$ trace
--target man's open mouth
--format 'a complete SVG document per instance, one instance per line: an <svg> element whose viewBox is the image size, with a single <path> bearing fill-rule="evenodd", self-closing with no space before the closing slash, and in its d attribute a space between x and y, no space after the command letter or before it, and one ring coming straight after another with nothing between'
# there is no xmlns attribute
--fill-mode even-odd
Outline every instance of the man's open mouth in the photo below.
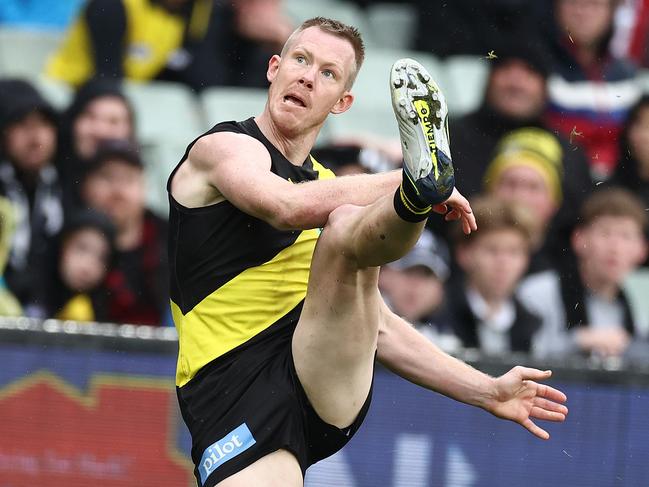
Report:
<svg viewBox="0 0 649 487"><path fill-rule="evenodd" d="M294 105L302 107L306 107L306 105L301 99L296 97L292 95L287 95L285 96L284 97L284 102L293 104Z"/></svg>

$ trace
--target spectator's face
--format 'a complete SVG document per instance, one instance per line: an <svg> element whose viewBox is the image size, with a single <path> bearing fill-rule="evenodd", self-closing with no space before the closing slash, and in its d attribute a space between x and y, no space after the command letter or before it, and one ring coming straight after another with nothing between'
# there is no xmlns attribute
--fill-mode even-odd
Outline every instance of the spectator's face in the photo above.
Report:
<svg viewBox="0 0 649 487"><path fill-rule="evenodd" d="M552 218L556 213L558 206L555 202L550 187L539 171L527 165L517 165L507 168L502 171L498 179L493 185L493 195L501 200L528 207L533 213L537 222L543 227L547 226Z"/></svg>
<svg viewBox="0 0 649 487"><path fill-rule="evenodd" d="M597 45L611 27L613 16L612 0L558 0L557 7L557 19L559 27L569 34L575 44L587 47L593 47Z"/></svg>
<svg viewBox="0 0 649 487"><path fill-rule="evenodd" d="M609 284L620 285L629 273L637 267L646 257L646 243L642 230L635 220L629 217L607 216L600 216L587 226L576 230L573 235L572 244L579 261L585 270L590 279L596 280L596 284Z"/></svg>
<svg viewBox="0 0 649 487"><path fill-rule="evenodd" d="M96 288L103 280L106 274L110 255L110 246L105 236L99 231L93 228L83 228L74 232L66 238L62 248L60 263L60 274L65 284L71 289L78 292L87 292Z"/></svg>
<svg viewBox="0 0 649 487"><path fill-rule="evenodd" d="M33 112L19 121L12 124L5 129L4 134L5 149L8 157L18 169L29 172L38 171L52 161L56 148L56 129L52 122L39 112Z"/></svg>
<svg viewBox="0 0 649 487"><path fill-rule="evenodd" d="M145 209L145 198L143 169L118 159L103 162L101 166L86 177L83 186L83 194L85 202L91 207L107 214L119 230L135 220L141 219Z"/></svg>
<svg viewBox="0 0 649 487"><path fill-rule="evenodd" d="M381 270L380 280L381 288L395 313L403 317L409 322L418 322L430 315L437 310L443 301L444 291L443 285L428 268L417 266L408 269L397 270L387 266Z"/></svg>
<svg viewBox="0 0 649 487"><path fill-rule="evenodd" d="M512 59L497 66L491 73L487 93L487 101L489 106L497 112L507 117L519 120L533 119L539 117L545 108L546 100L546 83L543 76L521 60Z"/></svg>
<svg viewBox="0 0 649 487"><path fill-rule="evenodd" d="M133 134L132 122L128 108L120 97L106 96L93 99L84 109L74 122L73 131L75 151L80 158L87 160L94 156L100 143L107 140L131 139Z"/></svg>
<svg viewBox="0 0 649 487"><path fill-rule="evenodd" d="M649 179L649 104L639 111L636 119L629 129L628 137L631 154L637 161L639 166L639 172L644 179Z"/></svg>
<svg viewBox="0 0 649 487"><path fill-rule="evenodd" d="M329 113L341 113L347 110L351 105L353 98L345 87L355 67L355 58L353 46L346 40L325 32L316 27L310 27L295 36L290 42L283 57L273 56L270 61L267 76L270 82L268 106L273 122L284 134L296 135L320 126L324 121Z"/></svg>
<svg viewBox="0 0 649 487"><path fill-rule="evenodd" d="M467 275L469 282L484 298L502 300L510 297L528 265L529 259L529 247L527 241L520 232L512 229L503 229L490 231L481 235L477 234L472 242L458 247L458 262Z"/></svg>

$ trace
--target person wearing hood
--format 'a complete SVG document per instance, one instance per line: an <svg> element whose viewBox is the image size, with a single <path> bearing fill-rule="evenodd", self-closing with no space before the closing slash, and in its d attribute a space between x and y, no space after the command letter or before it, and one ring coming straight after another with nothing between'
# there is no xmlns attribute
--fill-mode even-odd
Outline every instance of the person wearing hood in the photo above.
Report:
<svg viewBox="0 0 649 487"><path fill-rule="evenodd" d="M57 114L34 87L26 81L18 79L7 79L0 82L0 195L6 197L14 207L16 227L11 244L11 250L5 274L7 285L22 304L28 302L51 240L61 229L64 219L62 200L62 190L55 161L57 145Z"/></svg>
<svg viewBox="0 0 649 487"><path fill-rule="evenodd" d="M68 219L51 253L51 259L48 260L49 268L39 283L34 301L25 307L28 316L44 319L49 318L87 322L108 320L108 294L105 282L114 252L115 229L108 217L101 213L93 210L83 210L72 214Z"/></svg>
<svg viewBox="0 0 649 487"><path fill-rule="evenodd" d="M82 175L96 154L98 146L103 142L109 140L124 140L135 141L135 132L134 109L122 90L119 82L106 79L92 79L79 88L72 102L63 116L59 146L59 155L61 179L64 183L65 209L77 209L80 205L79 186Z"/></svg>

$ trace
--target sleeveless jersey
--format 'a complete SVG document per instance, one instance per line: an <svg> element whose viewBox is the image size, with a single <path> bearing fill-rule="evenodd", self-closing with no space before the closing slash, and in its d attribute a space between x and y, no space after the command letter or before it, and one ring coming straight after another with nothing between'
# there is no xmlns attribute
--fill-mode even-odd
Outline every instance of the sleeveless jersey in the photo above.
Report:
<svg viewBox="0 0 649 487"><path fill-rule="evenodd" d="M232 351L243 349L255 341L255 337L296 324L306 292L312 256L320 229L282 231L238 209L227 200L206 207L188 208L175 201L170 192L171 177L186 158L196 139L188 147L183 158L171 175L167 184L170 206L169 251L172 313L179 337L179 352L175 385L180 387L188 383L202 367ZM334 177L333 173L309 156L302 166L293 165L268 141L251 118L242 122L222 122L201 136L223 131L246 134L260 141L270 153L272 172L293 183Z"/></svg>

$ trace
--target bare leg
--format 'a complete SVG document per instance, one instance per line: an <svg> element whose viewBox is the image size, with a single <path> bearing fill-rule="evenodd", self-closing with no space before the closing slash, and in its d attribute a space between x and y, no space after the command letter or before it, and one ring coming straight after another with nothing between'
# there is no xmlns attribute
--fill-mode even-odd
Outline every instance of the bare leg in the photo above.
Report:
<svg viewBox="0 0 649 487"><path fill-rule="evenodd" d="M224 480L216 485L218 487L303 487L303 482L302 473L296 458L289 452L285 450L279 450L263 457L251 465Z"/></svg>
<svg viewBox="0 0 649 487"><path fill-rule="evenodd" d="M409 223L397 217L391 197L384 197L368 207L343 206L333 211L317 245L312 262L307 296L302 314L293 337L293 355L298 376L314 408L323 420L342 428L352 423L367 397L371 383L380 317L379 306L381 298L378 292L378 266L403 256L417 240L425 223Z"/></svg>

